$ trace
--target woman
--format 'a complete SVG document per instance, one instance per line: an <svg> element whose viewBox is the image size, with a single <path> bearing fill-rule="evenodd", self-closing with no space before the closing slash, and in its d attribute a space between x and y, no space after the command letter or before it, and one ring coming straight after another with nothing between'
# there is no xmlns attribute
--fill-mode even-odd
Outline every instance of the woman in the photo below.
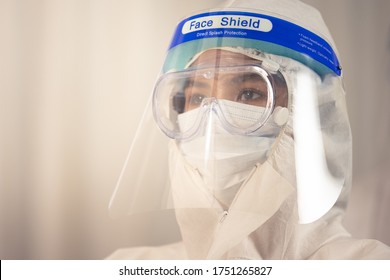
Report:
<svg viewBox="0 0 390 280"><path fill-rule="evenodd" d="M334 43L318 11L297 0L238 0L229 2L225 7L190 16L179 23L170 46L160 79L157 81L150 105L146 110L111 202L111 211L131 213L160 209L174 209L182 237L182 242L154 248L150 247L120 249L109 258L159 259L390 259L390 249L376 240L353 240L341 224L351 183L351 134L345 103L345 95L342 85L342 70Z"/></svg>

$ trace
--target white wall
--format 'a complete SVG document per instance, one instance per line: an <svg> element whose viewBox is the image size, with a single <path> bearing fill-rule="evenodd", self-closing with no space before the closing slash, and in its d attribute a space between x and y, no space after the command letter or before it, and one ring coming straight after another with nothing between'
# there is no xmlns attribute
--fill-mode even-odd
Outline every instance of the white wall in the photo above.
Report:
<svg viewBox="0 0 390 280"><path fill-rule="evenodd" d="M192 11L211 7L224 0L199 1L165 0L161 1L107 0L84 1L80 0L0 0L0 259L59 259L102 258L118 247L132 245L145 239L151 244L171 239L165 221L173 228L175 223L167 216L163 221L146 215L133 220L112 220L108 217L107 204L128 149L138 121L161 65L172 32L178 20ZM389 56L390 0L345 0L307 1L321 10L338 46L345 70L345 78L354 139L356 182L363 182L369 175L390 158L388 144L390 139L389 112L386 107L390 104L389 80L390 66ZM355 226L354 231L359 235L387 238L383 234L388 228L366 232ZM357 188L364 194L366 183ZM143 223L146 218L150 223ZM382 219L390 219L385 215Z"/></svg>

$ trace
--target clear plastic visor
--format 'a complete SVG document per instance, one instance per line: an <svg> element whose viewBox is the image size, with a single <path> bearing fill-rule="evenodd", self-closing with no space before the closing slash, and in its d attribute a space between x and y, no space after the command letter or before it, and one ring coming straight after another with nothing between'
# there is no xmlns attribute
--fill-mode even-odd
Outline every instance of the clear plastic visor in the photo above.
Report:
<svg viewBox="0 0 390 280"><path fill-rule="evenodd" d="M156 121L164 133L171 138L178 139L187 139L199 134L204 115L211 110L216 113L224 129L233 134L249 135L259 130L270 116L275 106L275 88L272 77L269 73L258 65L245 65L241 66L205 67L190 68L184 71L165 74L158 81L155 88L153 98L153 110ZM188 113L192 114L192 118L184 118Z"/></svg>
<svg viewBox="0 0 390 280"><path fill-rule="evenodd" d="M300 223L311 223L327 213L335 204L344 186L348 183L351 164L351 138L341 77L331 74L322 78L305 66L291 59L264 54L257 60L237 52L212 49L194 57L186 70L166 73L159 79L140 123L110 203L111 214L131 214L166 209L215 209L221 211L254 213L269 217L275 214L288 197L292 199L296 196L296 202Z"/></svg>

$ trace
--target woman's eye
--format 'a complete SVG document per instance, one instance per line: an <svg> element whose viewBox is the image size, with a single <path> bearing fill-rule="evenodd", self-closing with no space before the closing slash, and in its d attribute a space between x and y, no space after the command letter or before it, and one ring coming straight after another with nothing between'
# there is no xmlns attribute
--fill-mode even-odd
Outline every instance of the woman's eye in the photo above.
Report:
<svg viewBox="0 0 390 280"><path fill-rule="evenodd" d="M192 94L189 100L189 104L192 106L199 106L202 102L205 97L204 95L200 94Z"/></svg>
<svg viewBox="0 0 390 280"><path fill-rule="evenodd" d="M266 95L262 92L258 90L254 89L245 89L241 91L238 96L238 102L249 103L252 101L259 101L263 99L266 99Z"/></svg>

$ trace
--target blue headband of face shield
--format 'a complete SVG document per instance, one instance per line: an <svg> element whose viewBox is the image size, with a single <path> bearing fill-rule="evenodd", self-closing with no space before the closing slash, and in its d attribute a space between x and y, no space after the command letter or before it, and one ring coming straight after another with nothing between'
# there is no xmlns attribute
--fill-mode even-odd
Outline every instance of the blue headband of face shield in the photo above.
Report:
<svg viewBox="0 0 390 280"><path fill-rule="evenodd" d="M273 54L290 58L302 63L310 68L321 76L325 75L332 72L340 76L341 74L341 67L336 54L329 43L319 36L308 30L285 20L266 15L247 12L225 10L221 11L198 14L185 19L179 23L168 51L167 57L164 64L163 72L178 71L184 69L193 56L207 49L218 47L239 47L260 50L263 52Z"/></svg>

